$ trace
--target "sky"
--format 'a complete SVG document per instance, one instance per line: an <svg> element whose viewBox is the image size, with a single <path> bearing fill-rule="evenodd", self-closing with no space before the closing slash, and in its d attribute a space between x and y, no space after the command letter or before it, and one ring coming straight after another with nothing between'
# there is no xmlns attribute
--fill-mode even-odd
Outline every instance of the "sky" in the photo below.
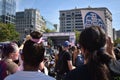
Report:
<svg viewBox="0 0 120 80"><path fill-rule="evenodd" d="M65 10L74 9L75 7L80 8L87 8L89 6L94 7L92 8L99 7L105 7L109 9L112 14L112 18L113 20L112 24L113 28L117 29L115 30L120 30L120 21L119 23L120 19L120 0L16 0L17 2L17 6L16 11L24 11L24 9L30 9L28 8L38 9L40 11L40 15L42 16L48 21L54 24L59 24L59 11L61 10Z"/></svg>

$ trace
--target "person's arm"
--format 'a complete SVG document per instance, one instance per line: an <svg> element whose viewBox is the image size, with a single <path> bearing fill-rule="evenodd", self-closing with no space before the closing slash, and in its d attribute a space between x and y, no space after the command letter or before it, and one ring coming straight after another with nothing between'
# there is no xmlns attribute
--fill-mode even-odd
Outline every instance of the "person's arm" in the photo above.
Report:
<svg viewBox="0 0 120 80"><path fill-rule="evenodd" d="M114 51L114 44L110 37L107 38L107 43L106 50L110 56L111 55L115 60L116 58Z"/></svg>
<svg viewBox="0 0 120 80"><path fill-rule="evenodd" d="M70 60L71 61L67 61L69 69L70 70L72 70L76 68L72 65L72 61Z"/></svg>
<svg viewBox="0 0 120 80"><path fill-rule="evenodd" d="M76 67L73 67L72 63L72 59L70 55L70 53L65 53L66 57L69 70L71 70L75 68Z"/></svg>

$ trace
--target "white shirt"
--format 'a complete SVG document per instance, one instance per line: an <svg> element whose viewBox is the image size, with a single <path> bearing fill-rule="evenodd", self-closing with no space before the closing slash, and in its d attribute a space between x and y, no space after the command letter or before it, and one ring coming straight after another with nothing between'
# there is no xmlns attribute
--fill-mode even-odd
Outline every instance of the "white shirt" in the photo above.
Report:
<svg viewBox="0 0 120 80"><path fill-rule="evenodd" d="M48 76L41 72L36 72L38 71L34 72L36 71L19 71L17 72L12 75L7 76L5 79L6 80L55 80L55 79L49 76Z"/></svg>

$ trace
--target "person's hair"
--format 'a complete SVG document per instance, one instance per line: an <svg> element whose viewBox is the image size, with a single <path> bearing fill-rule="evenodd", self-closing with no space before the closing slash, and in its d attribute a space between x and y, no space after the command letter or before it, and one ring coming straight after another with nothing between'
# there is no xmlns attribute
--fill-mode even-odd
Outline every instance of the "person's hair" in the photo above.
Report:
<svg viewBox="0 0 120 80"><path fill-rule="evenodd" d="M62 46L60 45L58 45L57 48L59 51L60 54L63 50Z"/></svg>
<svg viewBox="0 0 120 80"><path fill-rule="evenodd" d="M34 32L30 33L30 36L35 39L39 39L43 36L42 35L41 33L37 31L32 31Z"/></svg>
<svg viewBox="0 0 120 80"><path fill-rule="evenodd" d="M42 44L43 43L36 43L30 40L26 41L24 45L22 54L24 58L24 65L26 65L26 64L30 66L37 67L39 66L40 62L42 62L44 58L44 55L45 49Z"/></svg>
<svg viewBox="0 0 120 80"><path fill-rule="evenodd" d="M76 48L77 50L77 46L72 46L71 49L73 51L75 51Z"/></svg>
<svg viewBox="0 0 120 80"><path fill-rule="evenodd" d="M10 54L13 53L17 52L19 49L18 50L18 45L15 43L7 43L9 44L5 44L3 48L3 49L2 53L3 51L2 55L3 59L5 57L9 57Z"/></svg>
<svg viewBox="0 0 120 80"><path fill-rule="evenodd" d="M91 26L93 27L86 28L80 35L79 39L79 43L82 49L83 47L87 52L88 53L83 53L84 55L85 60L88 60L88 64L87 64L89 69L91 73L92 80L109 80L110 77L109 74L110 76L109 71L107 65L111 58L106 54L104 47L106 43L106 36L105 31L101 28L97 26Z"/></svg>

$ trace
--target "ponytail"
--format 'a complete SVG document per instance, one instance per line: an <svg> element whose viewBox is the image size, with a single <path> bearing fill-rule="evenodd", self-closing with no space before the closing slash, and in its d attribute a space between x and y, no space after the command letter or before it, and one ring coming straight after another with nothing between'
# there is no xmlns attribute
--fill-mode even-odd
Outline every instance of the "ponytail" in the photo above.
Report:
<svg viewBox="0 0 120 80"><path fill-rule="evenodd" d="M88 59L89 63L88 61L88 67L91 73L92 79L93 80L110 80L110 76L108 67L107 66L108 62L110 62L111 58L110 56L106 54L104 49L100 49L98 50L90 53L90 54L88 58L89 60Z"/></svg>

